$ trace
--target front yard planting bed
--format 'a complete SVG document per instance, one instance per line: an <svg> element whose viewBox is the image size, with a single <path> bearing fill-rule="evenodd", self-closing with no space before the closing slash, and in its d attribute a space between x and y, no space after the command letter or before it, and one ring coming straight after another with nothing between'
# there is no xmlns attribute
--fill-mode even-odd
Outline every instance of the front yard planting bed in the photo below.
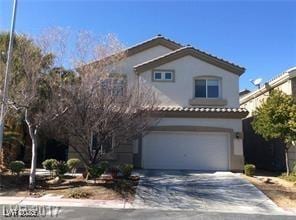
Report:
<svg viewBox="0 0 296 220"><path fill-rule="evenodd" d="M288 176L286 174L282 174L280 177L280 178L293 183L296 185L296 174L292 174Z"/></svg>
<svg viewBox="0 0 296 220"><path fill-rule="evenodd" d="M127 179L121 178L111 179L113 178L98 178L96 181L92 180L86 181L82 176L66 176L59 181L55 181L54 177L46 176L36 176L36 188L33 192L28 190L28 186L29 176L28 172L24 172L18 177L7 172L0 174L0 196L22 196L41 197L48 194L55 196L60 196L64 198L88 199L107 200L123 200L133 201L139 178L135 176Z"/></svg>
<svg viewBox="0 0 296 220"><path fill-rule="evenodd" d="M254 177L250 177L245 175L242 175L243 177L254 185L260 190L268 197L280 207L286 210L290 210L291 211L296 212L296 186L293 182L289 182L284 179L281 178L284 176L279 176L278 174L270 172L266 172L262 173L256 171L256 175Z"/></svg>

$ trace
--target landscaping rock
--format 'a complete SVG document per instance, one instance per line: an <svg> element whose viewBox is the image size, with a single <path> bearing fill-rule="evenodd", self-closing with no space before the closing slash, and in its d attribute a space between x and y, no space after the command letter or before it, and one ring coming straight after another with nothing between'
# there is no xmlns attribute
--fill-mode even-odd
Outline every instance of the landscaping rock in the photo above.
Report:
<svg viewBox="0 0 296 220"><path fill-rule="evenodd" d="M274 184L274 181L273 183L271 178L263 178L263 180L262 181L267 184Z"/></svg>
<svg viewBox="0 0 296 220"><path fill-rule="evenodd" d="M54 185L59 184L63 181L62 180L60 177L54 177L56 178L46 181L46 183Z"/></svg>

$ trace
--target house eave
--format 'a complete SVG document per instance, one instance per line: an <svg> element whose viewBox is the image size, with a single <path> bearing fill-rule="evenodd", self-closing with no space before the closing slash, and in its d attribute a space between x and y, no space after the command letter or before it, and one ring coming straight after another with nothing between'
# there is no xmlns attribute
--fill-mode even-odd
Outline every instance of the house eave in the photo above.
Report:
<svg viewBox="0 0 296 220"><path fill-rule="evenodd" d="M245 72L245 68L239 66L229 62L222 59L209 54L194 48L190 46L191 47L184 47L171 52L138 65L134 66L134 69L135 73L139 74L148 70L158 67L162 65L173 61L181 58L185 56L191 56L218 67L222 69L226 70L239 76L243 74Z"/></svg>
<svg viewBox="0 0 296 220"><path fill-rule="evenodd" d="M254 99L267 92L281 85L291 79L296 77L296 71L294 71L295 69L291 70L293 71L288 71L283 73L279 76L273 79L266 83L260 88L244 96L240 99L240 105L242 105L253 99Z"/></svg>

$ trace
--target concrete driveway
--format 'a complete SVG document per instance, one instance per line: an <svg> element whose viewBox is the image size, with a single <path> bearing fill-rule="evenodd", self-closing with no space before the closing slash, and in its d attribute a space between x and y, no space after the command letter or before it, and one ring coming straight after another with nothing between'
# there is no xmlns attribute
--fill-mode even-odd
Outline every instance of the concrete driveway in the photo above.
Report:
<svg viewBox="0 0 296 220"><path fill-rule="evenodd" d="M141 180L137 189L136 198L132 205L135 208L152 208L170 210L191 210L217 212L247 213L272 214L284 214L284 212L278 207L267 197L260 191L250 183L240 177L239 174L234 174L230 172L200 173L196 172L184 171L142 170L137 173L141 176Z"/></svg>

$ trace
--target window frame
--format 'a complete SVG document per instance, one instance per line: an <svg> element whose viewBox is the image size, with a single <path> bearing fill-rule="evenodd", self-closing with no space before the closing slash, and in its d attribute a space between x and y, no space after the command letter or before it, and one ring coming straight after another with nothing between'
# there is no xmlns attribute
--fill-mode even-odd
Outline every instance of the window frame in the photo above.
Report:
<svg viewBox="0 0 296 220"><path fill-rule="evenodd" d="M103 93L107 95L109 95L113 97L122 97L126 96L127 86L127 79L125 75L123 76L111 76L107 78L102 80L100 85Z"/></svg>
<svg viewBox="0 0 296 220"><path fill-rule="evenodd" d="M153 70L152 71L152 82L175 82L175 71L173 70L157 69ZM161 73L161 79L156 79L155 77L156 73ZM166 73L170 73L171 75L171 79L166 79Z"/></svg>
<svg viewBox="0 0 296 220"><path fill-rule="evenodd" d="M194 87L193 92L193 97L199 99L221 99L222 97L222 79L221 77L209 76L203 76L199 77L194 77L193 83ZM218 83L218 96L216 97L208 97L208 80L216 80ZM197 97L196 94L196 81L198 80L205 80L206 84L205 86L206 90L206 96L204 97Z"/></svg>

